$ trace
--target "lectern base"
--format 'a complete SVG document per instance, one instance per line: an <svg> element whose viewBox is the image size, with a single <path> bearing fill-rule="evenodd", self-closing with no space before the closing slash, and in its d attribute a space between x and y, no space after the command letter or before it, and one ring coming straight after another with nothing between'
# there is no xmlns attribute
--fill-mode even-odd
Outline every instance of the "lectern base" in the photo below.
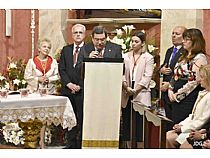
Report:
<svg viewBox="0 0 210 158"><path fill-rule="evenodd" d="M119 141L107 140L83 140L82 143L82 147L85 148L118 148L119 146Z"/></svg>

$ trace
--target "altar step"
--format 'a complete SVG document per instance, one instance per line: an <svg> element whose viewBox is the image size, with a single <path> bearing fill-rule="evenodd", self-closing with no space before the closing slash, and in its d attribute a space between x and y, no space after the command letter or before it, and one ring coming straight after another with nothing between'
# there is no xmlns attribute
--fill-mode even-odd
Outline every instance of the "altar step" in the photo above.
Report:
<svg viewBox="0 0 210 158"><path fill-rule="evenodd" d="M0 149L25 149L22 147L8 145L0 144ZM46 146L45 149L62 149L66 146ZM38 146L37 149L40 149Z"/></svg>
<svg viewBox="0 0 210 158"><path fill-rule="evenodd" d="M22 149L22 147L13 146L9 145L0 144L0 149Z"/></svg>

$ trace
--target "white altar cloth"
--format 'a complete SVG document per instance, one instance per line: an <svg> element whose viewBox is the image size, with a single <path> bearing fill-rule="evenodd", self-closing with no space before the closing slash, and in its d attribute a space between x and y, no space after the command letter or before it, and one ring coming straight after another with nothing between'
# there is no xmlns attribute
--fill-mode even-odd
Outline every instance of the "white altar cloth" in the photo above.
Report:
<svg viewBox="0 0 210 158"><path fill-rule="evenodd" d="M0 99L0 122L6 123L11 122L16 122L19 120L23 122L25 122L31 119L33 120L37 118L44 123L48 125L52 124L53 122L56 126L60 124L64 128L62 129L68 128L68 130L72 129L72 127L76 126L76 119L71 103L68 98L63 96L59 96L49 95L42 97L38 94L31 94L30 93L28 97L21 98L20 94L16 94L18 95L8 95L7 99L1 98Z"/></svg>

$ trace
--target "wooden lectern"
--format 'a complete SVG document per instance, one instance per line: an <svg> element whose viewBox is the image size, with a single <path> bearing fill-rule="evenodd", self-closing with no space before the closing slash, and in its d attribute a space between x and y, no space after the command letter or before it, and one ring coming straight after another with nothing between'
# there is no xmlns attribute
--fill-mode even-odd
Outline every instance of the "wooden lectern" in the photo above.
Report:
<svg viewBox="0 0 210 158"><path fill-rule="evenodd" d="M84 72L84 104L83 121L82 144L82 148L118 148L119 146L120 117L121 103L122 80L123 72L123 59L120 59L90 58L84 60L83 70Z"/></svg>

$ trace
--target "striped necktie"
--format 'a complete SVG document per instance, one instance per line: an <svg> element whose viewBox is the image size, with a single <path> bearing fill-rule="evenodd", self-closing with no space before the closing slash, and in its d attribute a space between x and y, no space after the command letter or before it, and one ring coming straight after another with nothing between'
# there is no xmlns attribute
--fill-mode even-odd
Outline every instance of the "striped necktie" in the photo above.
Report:
<svg viewBox="0 0 210 158"><path fill-rule="evenodd" d="M77 61L78 53L80 47L77 45L73 56L74 65L75 65Z"/></svg>

